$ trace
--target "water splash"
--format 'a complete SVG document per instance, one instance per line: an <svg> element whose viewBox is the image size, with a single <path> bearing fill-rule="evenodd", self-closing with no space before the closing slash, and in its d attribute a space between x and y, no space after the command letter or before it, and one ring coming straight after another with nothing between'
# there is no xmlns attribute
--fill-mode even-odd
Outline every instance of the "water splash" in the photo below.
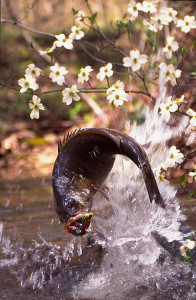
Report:
<svg viewBox="0 0 196 300"><path fill-rule="evenodd" d="M94 214L88 236L79 237L65 236L62 229L54 219L54 213L52 209L52 217L47 204L47 211L41 214L40 206L34 213L31 206L29 214L24 218L26 208L25 203L19 201L16 207L18 207L17 214L22 214L22 218L17 215L16 220L22 221L22 227L27 226L26 219L30 230L32 224L39 223L39 227L44 225L45 236L39 234L39 228L35 227L35 235L26 242L22 233L12 236L10 231L5 229L8 222L0 223L0 237L1 253L0 268L4 277L0 276L5 291L2 296L12 293L10 297L16 297L16 292L24 296L27 292L33 297L37 294L52 300L59 295L59 299L65 298L74 299L143 299L147 300L156 299L195 299L196 293L195 288L196 266L182 263L180 259L179 245L184 236L180 228L185 218L180 208L176 195L176 189L172 186L159 183L159 188L167 207L165 211L154 203L150 203L141 172L132 162L122 157L118 156L106 184L109 190L108 195L110 202L106 201L98 192L94 199L93 210ZM140 144L148 144L146 151L153 169L165 160L168 154L167 142L172 138L176 137L186 130L187 118L183 116L177 126L172 128L165 123L158 114L158 108L161 102L165 101L166 95L166 88L161 83L160 88L160 95L153 110L146 108L146 122L141 126L133 125L130 135ZM12 203L11 199L3 208L7 210ZM6 282L8 278L10 282L6 290ZM63 235L58 236L60 229Z"/></svg>
<svg viewBox="0 0 196 300"><path fill-rule="evenodd" d="M159 183L159 188L167 207L165 210L154 204L149 203L147 192L143 181L141 172L133 163L122 158L117 157L114 167L106 183L110 191L109 196L111 200L111 204L105 207L106 215L97 214L96 218L96 222L95 226L97 231L102 233L107 240L107 253L104 258L99 269L85 278L75 290L75 298L86 297L97 299L148 299L153 299L157 297L161 299L181 299L186 295L187 299L195 299L196 294L195 285L196 270L194 266L190 266L181 262L179 248L180 242L184 236L180 229L181 223L186 219L181 210L176 195L176 189L169 185L163 183ZM185 132L188 121L186 117L181 117L180 122L171 129L171 126L165 123L158 113L158 109L161 102L165 101L166 95L166 90L164 85L160 85L160 95L153 110L146 108L146 120L143 126L133 126L130 134L139 144L148 144L149 146L146 150L148 157L153 168L165 161L168 155L168 151L167 142ZM98 211L106 204L100 200L94 202L95 205L94 209ZM184 281L181 280L186 277Z"/></svg>

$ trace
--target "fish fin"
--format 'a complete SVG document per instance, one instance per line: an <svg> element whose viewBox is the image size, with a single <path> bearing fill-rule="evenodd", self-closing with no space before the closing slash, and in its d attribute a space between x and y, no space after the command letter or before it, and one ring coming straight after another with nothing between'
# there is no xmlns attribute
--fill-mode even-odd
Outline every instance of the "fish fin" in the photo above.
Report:
<svg viewBox="0 0 196 300"><path fill-rule="evenodd" d="M80 132L84 130L82 129L76 129L70 132L65 136L65 134L62 140L60 139L58 143L58 153L60 153L68 142L74 137L80 133Z"/></svg>
<svg viewBox="0 0 196 300"><path fill-rule="evenodd" d="M58 152L59 154L62 150L62 144L61 140L59 140L58 145Z"/></svg>

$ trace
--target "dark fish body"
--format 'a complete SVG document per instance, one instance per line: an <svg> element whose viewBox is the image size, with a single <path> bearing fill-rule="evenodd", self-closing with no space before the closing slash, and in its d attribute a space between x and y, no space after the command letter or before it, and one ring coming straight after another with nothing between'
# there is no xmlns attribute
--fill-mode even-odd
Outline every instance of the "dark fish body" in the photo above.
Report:
<svg viewBox="0 0 196 300"><path fill-rule="evenodd" d="M64 141L59 143L59 152L54 165L52 178L53 182L54 199L55 201L57 214L62 222L66 222L71 218L81 212L87 212L91 209L93 196L102 186L112 168L117 154L123 155L129 158L141 169L149 196L151 203L153 200L164 208L164 203L160 194L151 168L147 156L145 152L137 142L126 134L111 129L93 128L88 128L71 133Z"/></svg>

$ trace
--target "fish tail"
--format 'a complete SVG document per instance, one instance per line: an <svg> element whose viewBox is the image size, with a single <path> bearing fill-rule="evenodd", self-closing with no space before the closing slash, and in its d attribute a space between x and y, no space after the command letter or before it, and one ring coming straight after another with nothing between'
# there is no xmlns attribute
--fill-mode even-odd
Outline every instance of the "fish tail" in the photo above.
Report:
<svg viewBox="0 0 196 300"><path fill-rule="evenodd" d="M148 192L149 197L151 202L154 200L157 204L164 208L165 208L165 205L163 200L160 194L156 181L147 156L145 152L139 145L139 144L134 141L131 137L127 136L122 136L120 142L120 148L121 154L126 156L129 158L141 169L146 187Z"/></svg>
<svg viewBox="0 0 196 300"><path fill-rule="evenodd" d="M160 194L155 178L149 163L147 162L146 161L143 165L141 164L140 168L142 171L143 176L144 180L148 193L150 200L150 202L155 201L155 203L164 208L165 208L165 205L161 195Z"/></svg>

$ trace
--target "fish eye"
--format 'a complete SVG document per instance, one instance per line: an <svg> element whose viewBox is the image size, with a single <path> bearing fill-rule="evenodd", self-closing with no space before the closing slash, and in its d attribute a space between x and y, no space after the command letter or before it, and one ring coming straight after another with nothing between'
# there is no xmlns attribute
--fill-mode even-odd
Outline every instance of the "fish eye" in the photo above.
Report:
<svg viewBox="0 0 196 300"><path fill-rule="evenodd" d="M73 198L71 198L71 202L74 203L78 202Z"/></svg>
<svg viewBox="0 0 196 300"><path fill-rule="evenodd" d="M71 198L69 202L68 208L69 207L70 208L78 206L77 205L77 201L73 198Z"/></svg>

